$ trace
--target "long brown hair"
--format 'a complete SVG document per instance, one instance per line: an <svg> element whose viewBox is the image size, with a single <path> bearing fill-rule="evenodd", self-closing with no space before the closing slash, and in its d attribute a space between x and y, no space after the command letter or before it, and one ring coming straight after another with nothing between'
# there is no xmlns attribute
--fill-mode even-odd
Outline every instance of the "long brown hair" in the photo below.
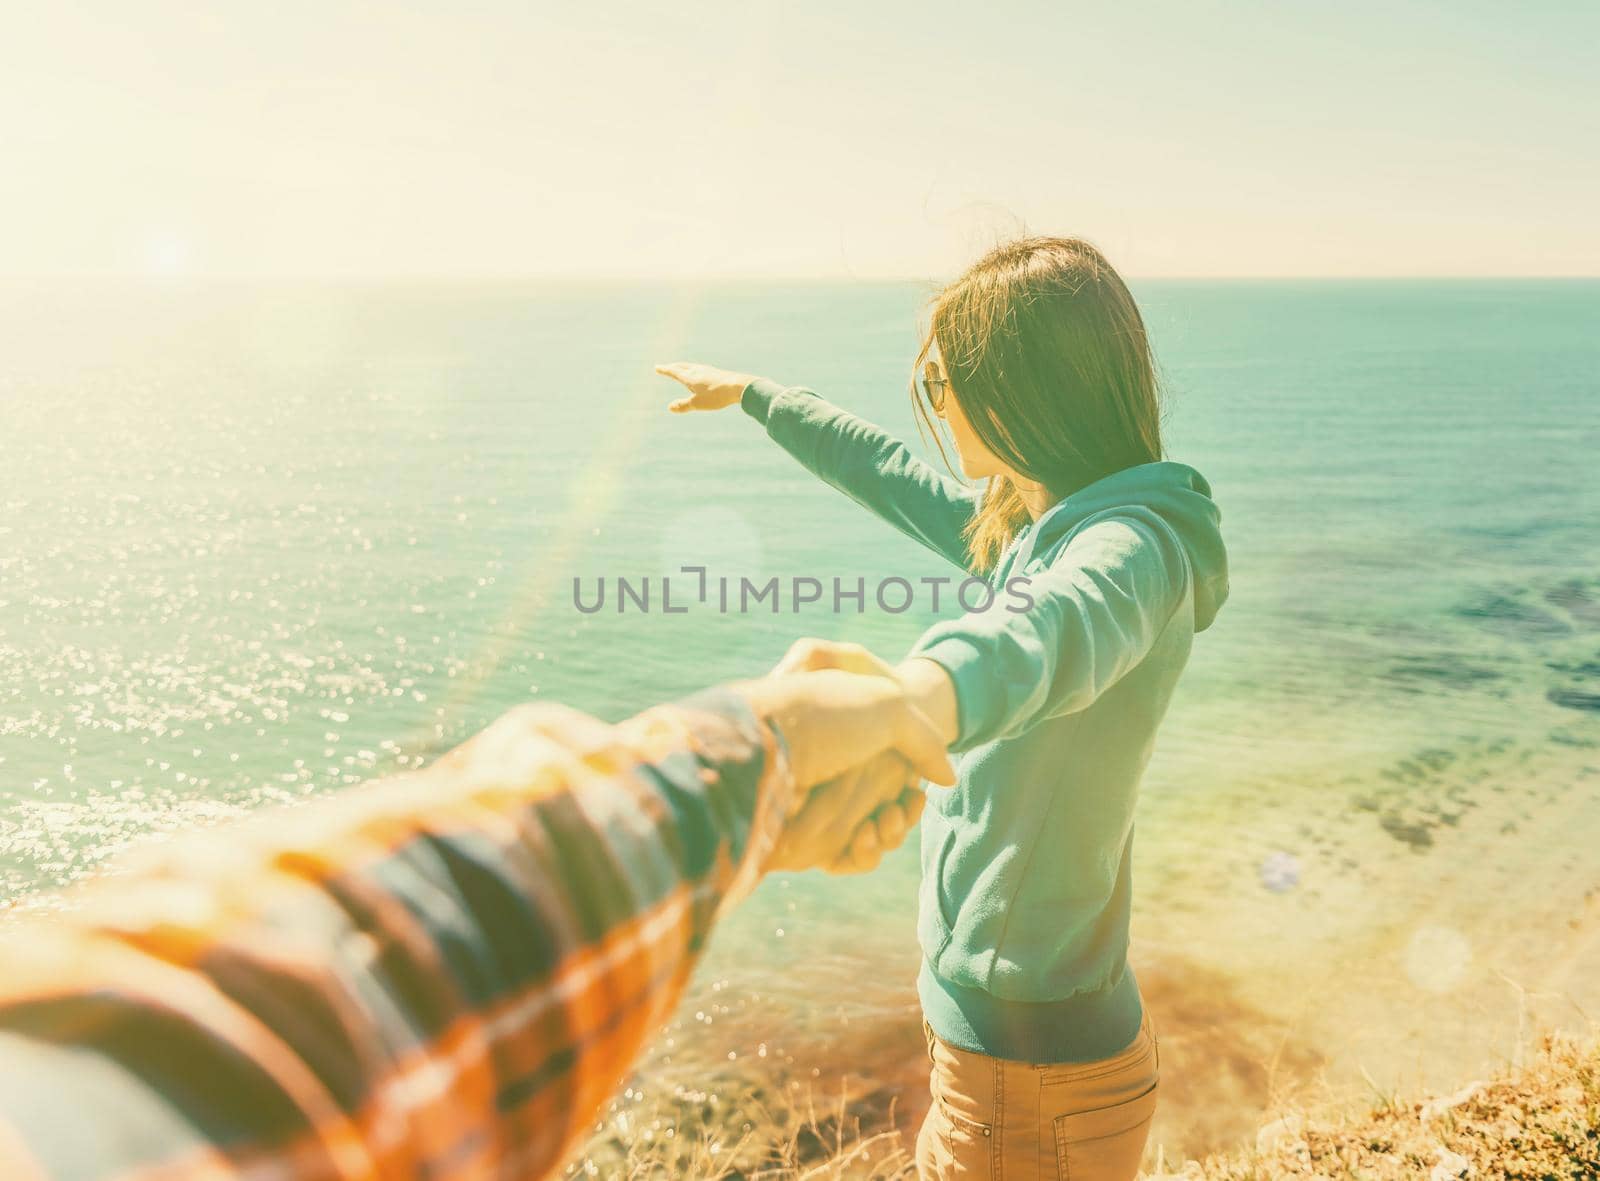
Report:
<svg viewBox="0 0 1600 1181"><path fill-rule="evenodd" d="M936 344L952 395L980 440L1019 475L1043 485L1058 500L1118 470L1163 458L1157 378L1142 317L1123 280L1095 246L1074 238L1026 237L998 246L937 294L914 372L919 374ZM965 532L975 568L987 571L1029 517L1020 494L1009 478L998 476L989 479L979 510ZM915 398L921 422L940 440L928 404Z"/></svg>

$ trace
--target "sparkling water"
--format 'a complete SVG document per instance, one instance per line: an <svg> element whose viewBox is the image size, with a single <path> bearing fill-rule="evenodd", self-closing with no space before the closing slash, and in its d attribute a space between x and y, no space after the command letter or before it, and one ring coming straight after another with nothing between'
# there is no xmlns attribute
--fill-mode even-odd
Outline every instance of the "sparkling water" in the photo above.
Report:
<svg viewBox="0 0 1600 1181"><path fill-rule="evenodd" d="M936 616L923 597L904 615L824 601L797 612L578 612L572 580L658 579L691 564L732 578L917 579L949 570L809 476L740 412L672 417L654 361L695 358L807 386L909 438L920 450L906 384L928 291L915 286L9 285L0 296L0 907L60 906L58 889L128 844L413 766L521 700L562 700L611 719L714 681L757 673L802 634L854 638L895 659ZM1600 1013L1600 470L1600 284L1589 282L1169 282L1136 283L1166 380L1168 450L1212 481L1231 555L1233 598L1197 644L1145 780L1138 821L1134 963L1161 1035L1167 1075L1158 1140L1189 1146L1229 1139L1285 1088L1443 1085L1517 1055L1535 1029ZM640 1071L641 1088L711 1064L782 1084L852 1071L917 1105L913 851L908 847L867 878L775 876L719 931L680 1017Z"/></svg>

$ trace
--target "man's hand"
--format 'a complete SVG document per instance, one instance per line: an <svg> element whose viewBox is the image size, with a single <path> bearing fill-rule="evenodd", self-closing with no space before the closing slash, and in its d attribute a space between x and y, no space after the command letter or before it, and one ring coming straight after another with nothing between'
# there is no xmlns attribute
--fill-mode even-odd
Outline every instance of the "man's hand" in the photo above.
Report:
<svg viewBox="0 0 1600 1181"><path fill-rule="evenodd" d="M796 789L784 835L765 869L800 869L820 865L834 872L862 872L875 867L884 852L898 844L919 816L924 799L920 779L950 786L956 778L942 742L925 717L907 703L904 693L893 679L831 670L778 675L738 685L757 714L771 722L786 740Z"/></svg>
<svg viewBox="0 0 1600 1181"><path fill-rule="evenodd" d="M733 372L698 363L674 362L655 366L655 373L674 379L687 388L688 393L669 404L669 410L675 413L683 413L723 409L739 401L745 388L755 378L751 375Z"/></svg>
<svg viewBox="0 0 1600 1181"><path fill-rule="evenodd" d="M813 792L790 823L769 868L795 870L820 867L834 873L859 873L875 868L885 853L899 846L918 821L927 799L915 771L889 752L825 784ZM808 638L797 641L774 669L774 675L831 669L889 680L903 691L930 683L910 661L910 681L862 645ZM951 715L948 724L953 738L953 703L933 699L936 706L947 705ZM931 666L941 679L948 683L942 669Z"/></svg>
<svg viewBox="0 0 1600 1181"><path fill-rule="evenodd" d="M787 826L767 869L794 871L818 867L834 873L862 873L875 868L884 854L898 846L918 821L927 799L919 778L896 752L887 752L813 790L802 807Z"/></svg>

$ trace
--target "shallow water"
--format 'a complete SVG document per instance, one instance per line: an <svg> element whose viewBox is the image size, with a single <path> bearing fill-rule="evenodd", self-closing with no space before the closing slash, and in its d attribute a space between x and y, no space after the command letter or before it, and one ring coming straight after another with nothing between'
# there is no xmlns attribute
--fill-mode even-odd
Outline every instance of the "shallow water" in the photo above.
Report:
<svg viewBox="0 0 1600 1181"><path fill-rule="evenodd" d="M911 578L944 573L938 562L810 478L740 414L673 418L652 361L696 357L804 384L914 439L905 382L923 290L906 285L672 288L454 286L11 287L0 302L0 899L33 908L128 841L338 787L425 757L528 696L564 700L608 717L767 665L800 633L853 637L896 656L934 616L923 601L907 615L578 613L570 584L705 565L715 575ZM1600 554L1596 550L1600 283L1153 283L1137 284L1169 386L1169 451L1208 475L1223 511L1235 589L1216 626L1201 637L1148 771L1139 812L1135 964L1157 1020L1170 1083L1156 1138L1178 1151L1247 1133L1272 1096L1449 1083L1513 1055L1540 1023L1571 1024L1600 1005ZM906 849L869 878L775 877L721 931L675 1028L641 1073L640 1088L664 1086L690 1063L784 1083L854 1068L918 1112L913 857Z"/></svg>

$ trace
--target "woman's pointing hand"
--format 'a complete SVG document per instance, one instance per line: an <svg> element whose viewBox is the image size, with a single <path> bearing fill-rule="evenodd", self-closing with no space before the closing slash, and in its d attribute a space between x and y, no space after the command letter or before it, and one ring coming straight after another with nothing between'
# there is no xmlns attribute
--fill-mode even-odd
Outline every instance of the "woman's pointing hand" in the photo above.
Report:
<svg viewBox="0 0 1600 1181"><path fill-rule="evenodd" d="M752 375L738 373L703 364L687 362L673 362L655 366L656 373L673 379L685 387L689 393L669 403L669 410L676 413L722 409L739 401L745 388L755 379Z"/></svg>

